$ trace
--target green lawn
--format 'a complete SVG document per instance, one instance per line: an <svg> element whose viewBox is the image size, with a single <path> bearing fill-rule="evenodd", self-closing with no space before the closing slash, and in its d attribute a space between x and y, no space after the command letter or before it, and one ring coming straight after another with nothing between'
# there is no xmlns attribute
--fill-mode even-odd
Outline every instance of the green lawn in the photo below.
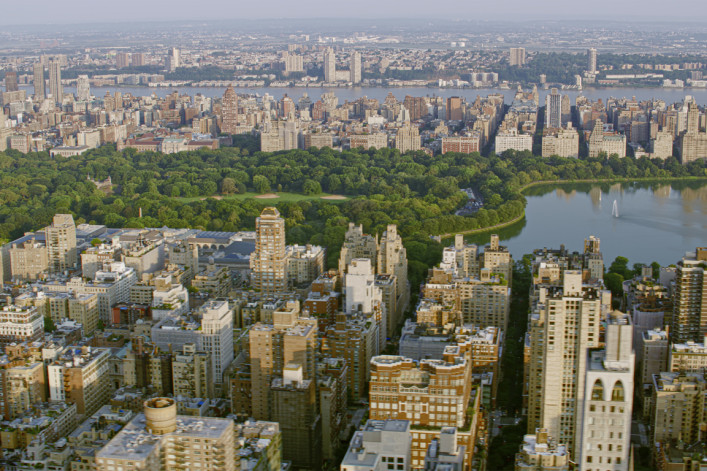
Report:
<svg viewBox="0 0 707 471"><path fill-rule="evenodd" d="M330 196L326 193L322 193L317 195L306 195L297 193L281 192L273 192L279 196L278 198L256 198L259 194L251 192L247 192L242 194L235 194L226 196L214 195L214 197L224 200L241 200L253 198L263 202L270 202L274 203L281 202L297 202L307 200L315 200L320 199L325 196ZM201 197L176 197L177 200L185 202L191 202L206 199L207 197L199 196ZM326 199L323 201L329 201L334 203L346 201L350 198L345 196L345 199Z"/></svg>

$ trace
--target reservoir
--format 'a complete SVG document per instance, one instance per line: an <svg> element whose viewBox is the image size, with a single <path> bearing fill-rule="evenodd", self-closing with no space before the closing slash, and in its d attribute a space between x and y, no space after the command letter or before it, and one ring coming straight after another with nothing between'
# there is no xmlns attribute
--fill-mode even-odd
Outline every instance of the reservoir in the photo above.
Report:
<svg viewBox="0 0 707 471"><path fill-rule="evenodd" d="M686 251L694 251L696 247L707 245L707 180L648 183L643 182L625 183L605 183L545 185L528 188L525 192L527 202L525 219L513 225L496 231L516 260L538 248L547 247L557 249L562 243L570 251L583 251L583 240L591 234L599 237L606 267L618 256L626 256L633 263L650 263L656 260L661 266L678 263ZM471 243L487 244L491 233L482 233L467 237Z"/></svg>

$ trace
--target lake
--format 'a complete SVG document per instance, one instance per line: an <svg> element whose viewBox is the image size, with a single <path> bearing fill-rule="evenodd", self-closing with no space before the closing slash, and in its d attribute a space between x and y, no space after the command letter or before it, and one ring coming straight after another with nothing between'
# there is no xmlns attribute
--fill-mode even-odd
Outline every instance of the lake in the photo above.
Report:
<svg viewBox="0 0 707 471"><path fill-rule="evenodd" d="M657 262L663 265L673 264L681 259L686 251L694 251L696 247L707 245L707 180L651 183L577 184L544 185L530 188L525 192L527 200L526 219L497 232L516 260L538 248L559 248L562 243L569 251L583 251L583 240L590 235L599 236L604 260L607 266L619 255L629 258L631 264ZM467 237L469 241L479 244L488 244L490 232ZM619 217L611 216L615 200Z"/></svg>

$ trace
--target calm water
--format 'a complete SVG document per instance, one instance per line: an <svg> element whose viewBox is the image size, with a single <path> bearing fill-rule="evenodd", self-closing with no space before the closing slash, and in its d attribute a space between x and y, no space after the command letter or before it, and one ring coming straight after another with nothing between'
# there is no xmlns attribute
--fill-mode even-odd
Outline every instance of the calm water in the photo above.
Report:
<svg viewBox="0 0 707 471"><path fill-rule="evenodd" d="M478 95L484 97L492 93L500 93L504 95L506 103L511 103L515 90L483 89L445 89L420 87L416 88L392 88L370 87L342 88L313 88L291 87L289 88L238 88L236 93L243 94L256 93L260 95L268 94L279 100L285 93L297 101L305 92L315 101L325 92L334 92L341 102L352 101L364 96L382 101L390 92L399 100L403 100L406 95L417 96L462 96L472 100ZM605 100L610 97L636 97L639 101L655 98L664 100L668 103L682 102L686 95L692 95L698 104L707 106L707 89L627 88L588 88L580 92L575 90L561 91L569 95L573 103L579 94L594 100L601 99ZM226 89L215 87L185 87L163 88L111 86L113 87L91 87L92 94L98 97L104 96L109 90L112 94L116 91L133 94L135 96L148 96L154 94L161 98L175 91L193 96L198 93L210 97L221 97ZM550 91L540 89L540 103L544 104L545 97ZM65 86L65 93L76 93L75 87ZM32 87L22 86L30 94L34 92Z"/></svg>
<svg viewBox="0 0 707 471"><path fill-rule="evenodd" d="M601 247L606 265L620 255L629 258L631 264L640 262L649 263L656 261L664 266L679 261L686 251L694 251L696 247L707 245L707 181L651 184L644 183L560 185L537 187L528 190L525 220L498 232L516 259L537 248L558 248L562 243L570 251L582 251L584 239L591 234L601 238ZM480 234L469 238L473 242L484 245L489 239L489 234ZM612 208L615 200L619 214L618 218L612 216Z"/></svg>

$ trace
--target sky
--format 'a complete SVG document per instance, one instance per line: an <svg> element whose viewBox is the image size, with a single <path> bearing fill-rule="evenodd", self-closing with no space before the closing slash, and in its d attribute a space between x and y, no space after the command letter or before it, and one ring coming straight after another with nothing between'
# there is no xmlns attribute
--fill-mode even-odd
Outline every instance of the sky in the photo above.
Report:
<svg viewBox="0 0 707 471"><path fill-rule="evenodd" d="M453 18L473 20L573 19L612 20L681 20L693 22L707 20L707 3L703 0L685 0L677 3L661 0L596 0L581 2L574 0L542 0L536 3L525 0L498 0L494 1L462 0L264 0L257 1L227 0L37 0L3 0L1 4L0 24L5 25L147 21L284 18Z"/></svg>

